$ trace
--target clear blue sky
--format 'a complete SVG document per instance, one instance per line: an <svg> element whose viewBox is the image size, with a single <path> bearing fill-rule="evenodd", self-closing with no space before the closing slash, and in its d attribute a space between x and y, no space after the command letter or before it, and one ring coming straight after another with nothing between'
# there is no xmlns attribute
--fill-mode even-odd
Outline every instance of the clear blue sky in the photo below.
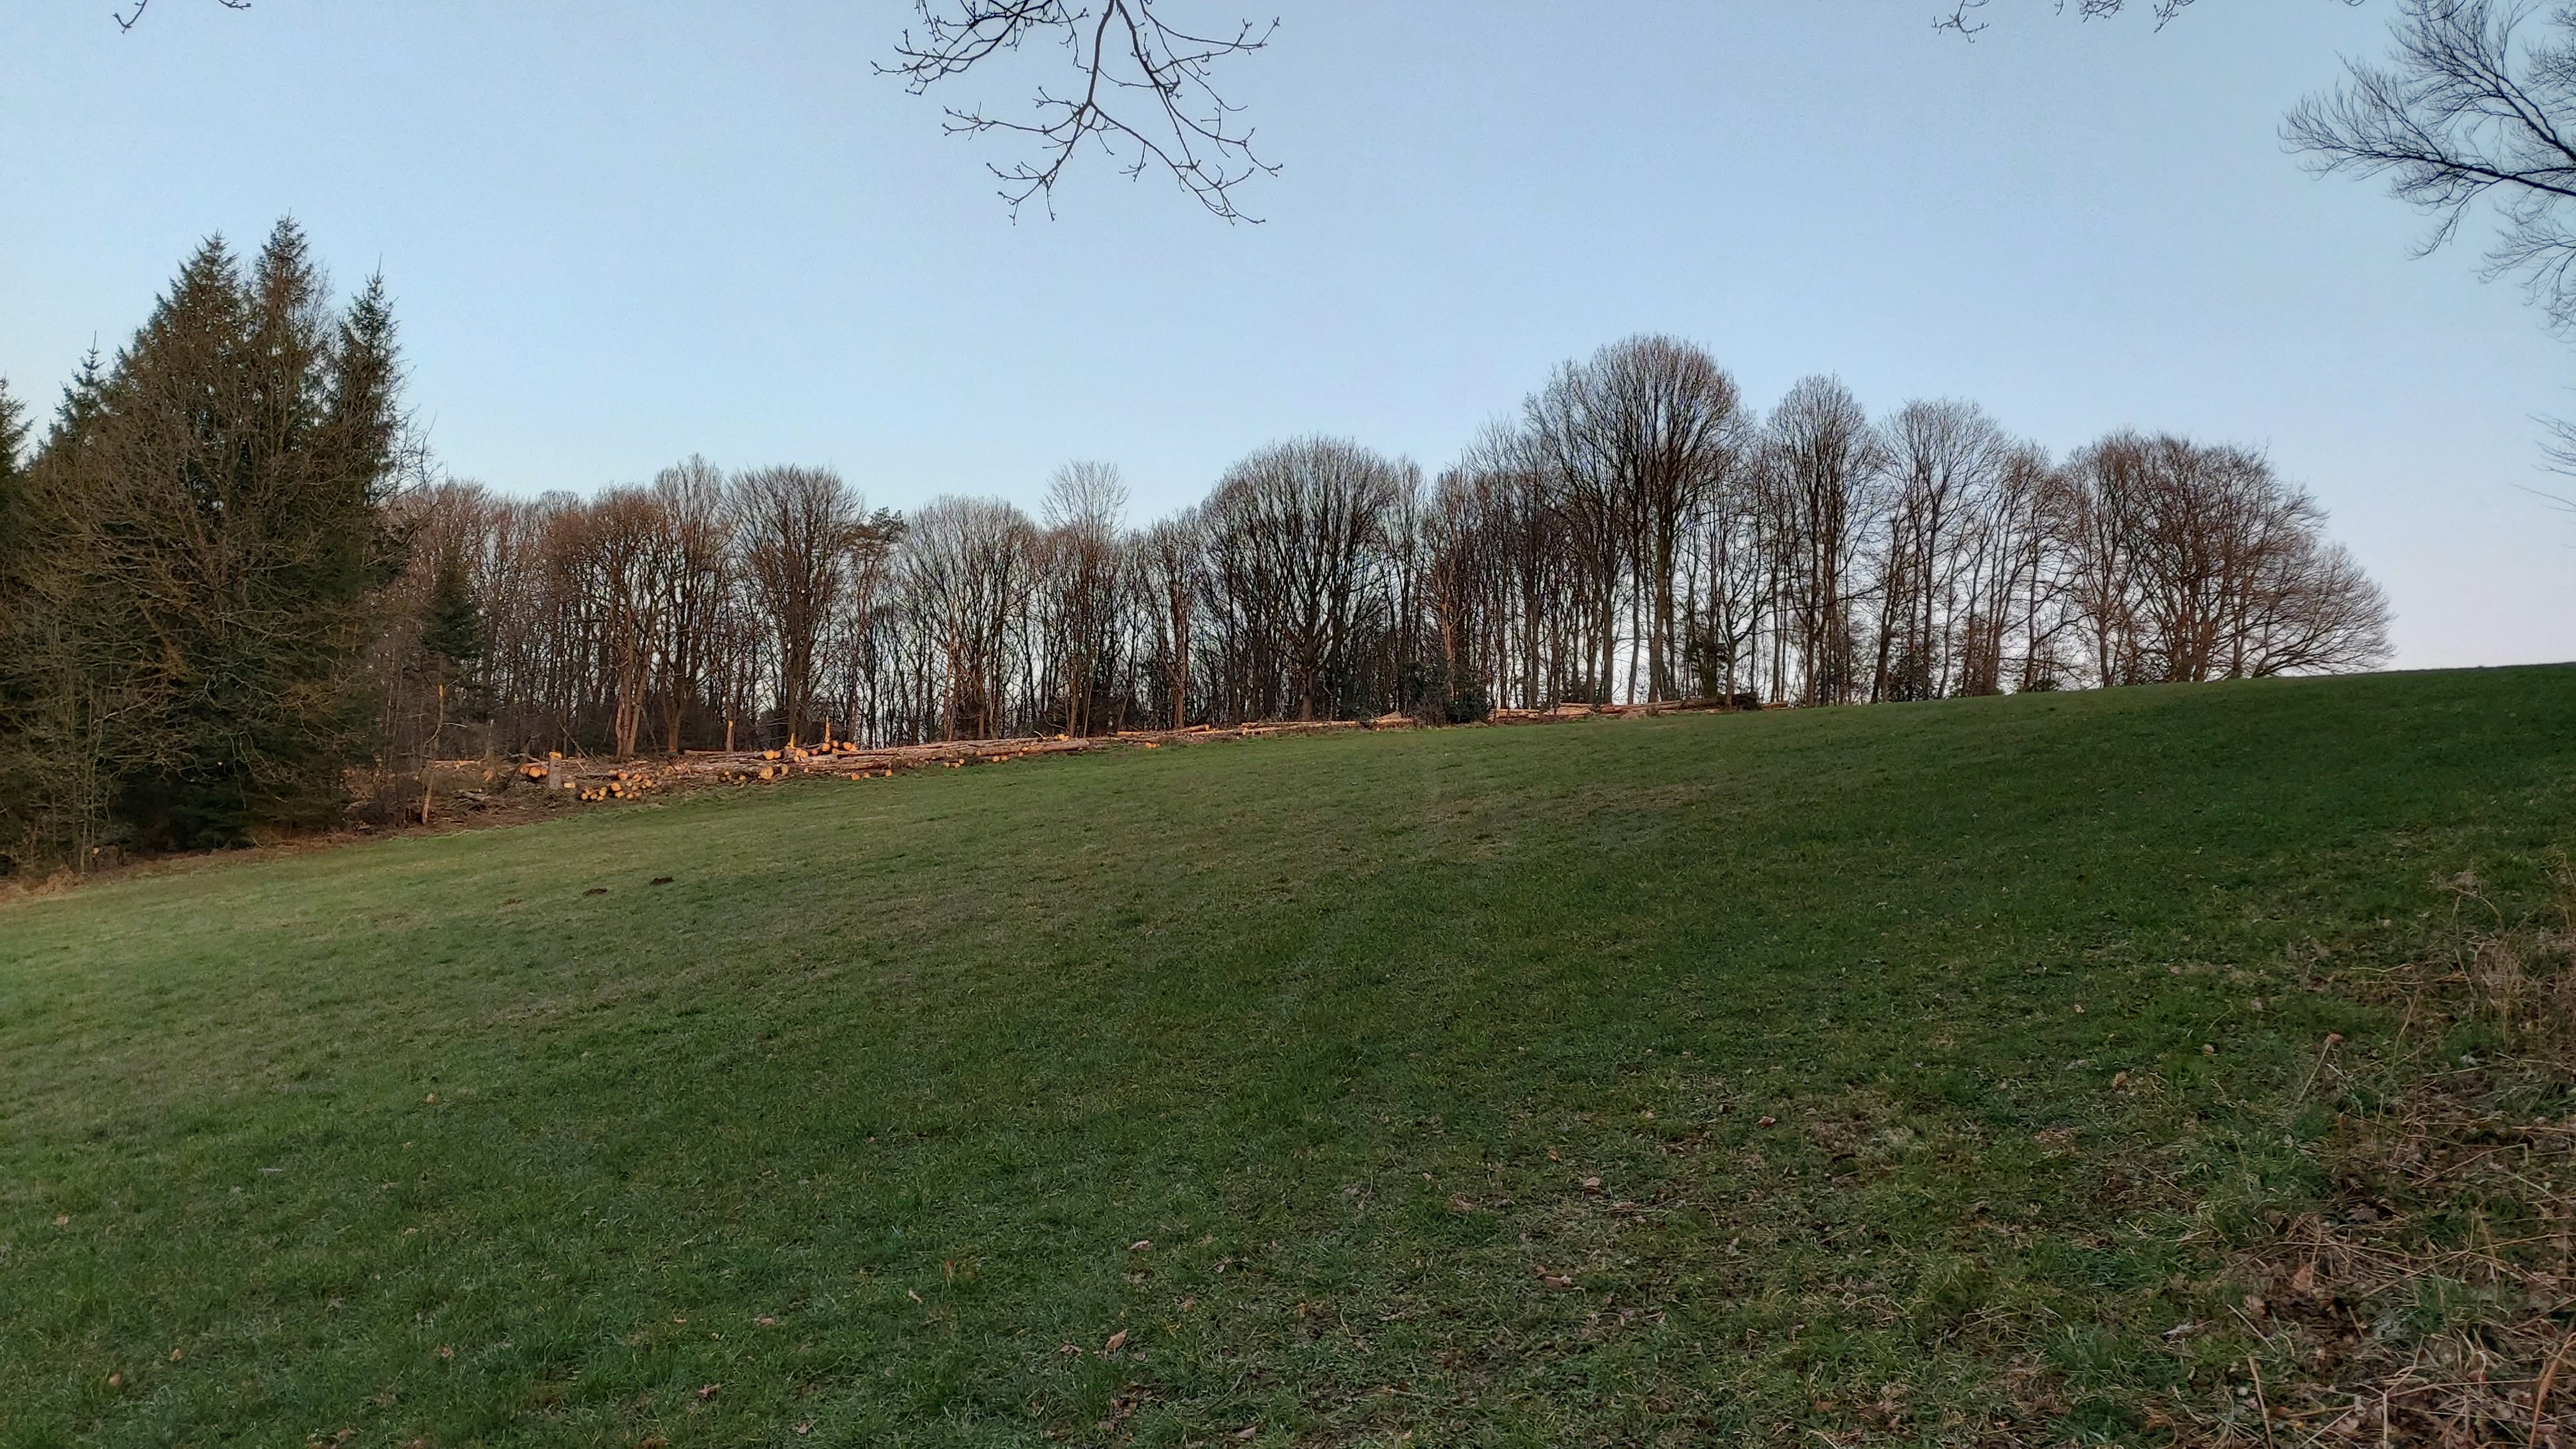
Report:
<svg viewBox="0 0 2576 1449"><path fill-rule="evenodd" d="M1650 0L1610 28L1585 6L1300 0L1268 50L1226 75L1286 173L1247 194L1265 226L1224 226L1158 179L1131 184L1094 159L1060 193L1057 219L1009 220L980 164L1009 150L941 136L936 107L873 75L909 6L661 1L409 5L156 0L141 29L119 34L104 0L15 0L0 31L0 375L45 408L90 340L120 342L197 239L216 230L247 244L291 211L344 284L381 266L398 301L417 406L447 469L516 493L641 479L693 450L732 467L787 460L835 465L875 503L906 508L953 490L1035 501L1051 467L1077 456L1119 463L1144 515L1195 499L1233 457L1296 432L1346 434L1437 468L1562 361L1637 330L1670 331L1710 347L1764 407L1801 374L1835 371L1878 410L1918 397L1965 396L2059 452L2121 425L2255 444L2316 495L2395 604L2401 666L2576 659L2576 521L2538 500L2534 415L2576 409L2569 347L2546 336L2513 287L2478 282L2474 247L2409 260L2422 222L2368 184L2308 178L2276 141L2281 111L2334 76L2338 53L2377 53L2388 6L2317 0L2210 0L2157 34L2143 15L2082 24L2043 0L1994 0L1975 44L1930 29L1935 0ZM1061 64L1050 50L969 79L962 93L1007 107Z"/></svg>

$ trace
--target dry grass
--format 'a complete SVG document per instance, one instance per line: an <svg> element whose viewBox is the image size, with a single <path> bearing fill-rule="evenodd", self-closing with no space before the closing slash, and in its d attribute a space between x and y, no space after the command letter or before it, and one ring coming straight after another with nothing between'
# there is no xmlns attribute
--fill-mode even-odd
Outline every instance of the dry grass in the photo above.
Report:
<svg viewBox="0 0 2576 1449"><path fill-rule="evenodd" d="M2276 1239L2243 1251L2236 1269L2253 1286L2238 1313L2263 1348L2248 1364L2232 1405L2177 1404L2178 1427L2218 1444L2576 1445L2576 1142L2576 892L2576 873L2560 866L2556 907L2541 918L2509 923L2469 874L2451 880L2456 925L2448 948L2387 970L2345 973L2344 987L2383 1000L2401 1015L2394 1043L2372 1061L2346 1061L2340 1037L2322 1043L2309 1094L2342 1107L2316 1150L2334 1185L2326 1206L2283 1223Z"/></svg>

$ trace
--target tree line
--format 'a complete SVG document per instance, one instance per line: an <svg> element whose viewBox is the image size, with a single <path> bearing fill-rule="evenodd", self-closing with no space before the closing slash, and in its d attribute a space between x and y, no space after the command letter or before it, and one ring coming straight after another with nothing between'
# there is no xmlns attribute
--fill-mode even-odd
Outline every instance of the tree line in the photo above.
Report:
<svg viewBox="0 0 2576 1449"><path fill-rule="evenodd" d="M1641 337L1565 367L1437 477L1349 440L1305 437L1263 447L1230 467L1200 504L1132 528L1115 468L1082 462L1058 470L1035 517L999 498L943 497L907 517L875 509L830 469L773 466L729 474L695 457L640 485L516 500L458 482L405 494L394 510L421 545L406 585L421 598L462 593L483 633L441 676L472 679L472 711L434 710L443 748L636 752L853 740L875 743L1406 713L1453 722L1573 700L1832 704L2363 668L2386 656L2385 600L2324 529L2317 503L2246 449L2119 432L2056 460L1967 403L1921 401L1874 419L1840 382L1812 377L1758 413L1705 351L1669 338Z"/></svg>
<svg viewBox="0 0 2576 1449"><path fill-rule="evenodd" d="M86 366L27 462L16 405L0 408L0 823L21 865L117 842L201 845L336 819L355 778L393 800L428 758L565 751L616 754L1050 734L1402 713L1448 723L1573 701L1823 705L2366 668L2387 655L2385 599L2325 531L2323 510L2254 451L2171 436L2116 432L2057 459L1964 401L1917 401L1876 417L1835 378L1807 378L1762 410L1703 349L1669 337L1633 337L1563 366L1436 476L1346 438L1301 437L1258 448L1227 469L1200 503L1138 526L1114 466L1074 462L1056 472L1035 515L999 498L943 497L906 515L874 507L832 469L786 465L727 471L694 456L636 484L521 499L428 474L400 410L392 321L378 283L334 313L291 224L246 269L210 242L111 366Z"/></svg>

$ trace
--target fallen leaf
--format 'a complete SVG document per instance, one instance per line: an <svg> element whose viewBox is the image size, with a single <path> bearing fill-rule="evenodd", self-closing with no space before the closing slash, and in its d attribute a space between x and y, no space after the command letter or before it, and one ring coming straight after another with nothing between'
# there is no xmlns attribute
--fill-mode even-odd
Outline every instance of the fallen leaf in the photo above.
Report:
<svg viewBox="0 0 2576 1449"><path fill-rule="evenodd" d="M761 1326L775 1326L779 1320L772 1316L756 1316L754 1322Z"/></svg>
<svg viewBox="0 0 2576 1449"><path fill-rule="evenodd" d="M2128 1073L2124 1070L2115 1073L2110 1083L2111 1090L2121 1090L2125 1088L2129 1080Z"/></svg>
<svg viewBox="0 0 2576 1449"><path fill-rule="evenodd" d="M442 1360L452 1361L455 1355L454 1349L450 1346L442 1345L437 1350L437 1356Z"/></svg>
<svg viewBox="0 0 2576 1449"><path fill-rule="evenodd" d="M1257 1436L1258 1426L1254 1425L1235 1431L1232 1437L1239 1440L1248 1440Z"/></svg>
<svg viewBox="0 0 2576 1449"><path fill-rule="evenodd" d="M183 1351L179 1348L175 1347L170 1351L169 1360L173 1362L179 1362L183 1357Z"/></svg>
<svg viewBox="0 0 2576 1449"><path fill-rule="evenodd" d="M697 1392L697 1398L702 1401L710 1400L716 1396L721 1386L720 1384L711 1383L701 1387Z"/></svg>
<svg viewBox="0 0 2576 1449"><path fill-rule="evenodd" d="M906 1296L917 1304L924 1302L916 1291L908 1287L905 1290Z"/></svg>
<svg viewBox="0 0 2576 1449"><path fill-rule="evenodd" d="M794 1426L793 1431L800 1436L811 1432L813 1424L809 1421L800 1423Z"/></svg>
<svg viewBox="0 0 2576 1449"><path fill-rule="evenodd" d="M1571 1276L1541 1273L1542 1284L1551 1290L1563 1290L1572 1288L1574 1284Z"/></svg>
<svg viewBox="0 0 2576 1449"><path fill-rule="evenodd" d="M1776 1124L1776 1118L1768 1115L1764 1115L1757 1120L1757 1127L1767 1128Z"/></svg>
<svg viewBox="0 0 2576 1449"><path fill-rule="evenodd" d="M1151 1249L1152 1245L1151 1240L1141 1239L1129 1244L1129 1252L1144 1252Z"/></svg>
<svg viewBox="0 0 2576 1449"><path fill-rule="evenodd" d="M1602 1186L1602 1180L1596 1176L1582 1178L1580 1184L1586 1191L1599 1191Z"/></svg>
<svg viewBox="0 0 2576 1449"><path fill-rule="evenodd" d="M1113 1353L1119 1350L1128 1339L1129 1331L1125 1329L1121 1329L1111 1335L1106 1341L1103 1353Z"/></svg>
<svg viewBox="0 0 2576 1449"><path fill-rule="evenodd" d="M71 1217L67 1214L58 1214L54 1220L54 1225L59 1227L68 1225Z"/></svg>
<svg viewBox="0 0 2576 1449"><path fill-rule="evenodd" d="M121 1387L123 1382L121 1373L113 1372L107 1376L106 1383L110 1388Z"/></svg>

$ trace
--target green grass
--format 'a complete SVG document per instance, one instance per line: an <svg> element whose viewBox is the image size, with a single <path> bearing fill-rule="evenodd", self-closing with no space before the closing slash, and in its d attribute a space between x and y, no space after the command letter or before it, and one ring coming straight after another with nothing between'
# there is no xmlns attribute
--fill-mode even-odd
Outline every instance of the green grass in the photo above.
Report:
<svg viewBox="0 0 2576 1449"><path fill-rule="evenodd" d="M2321 975L2328 963L2395 959L2453 928L2439 879L2474 868L2508 911L2532 903L2576 815L2576 669L2524 669L1213 745L698 796L526 826L137 877L0 908L0 1444L581 1444L1203 1442L1516 1444L2028 1438L2152 1442L2145 1406L2212 1385L2243 1340L2162 1332L2229 1300L2218 1249L2325 1189L2307 1144L2332 1113L2293 1099L2329 1029L2365 1053L2393 1024Z"/></svg>

